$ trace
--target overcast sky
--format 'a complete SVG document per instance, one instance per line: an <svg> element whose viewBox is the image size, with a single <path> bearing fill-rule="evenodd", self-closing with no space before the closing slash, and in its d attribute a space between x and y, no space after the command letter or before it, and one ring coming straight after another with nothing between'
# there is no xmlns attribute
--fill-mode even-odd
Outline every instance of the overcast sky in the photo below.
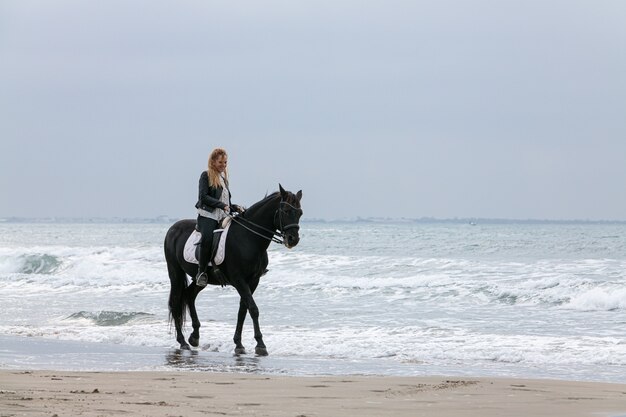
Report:
<svg viewBox="0 0 626 417"><path fill-rule="evenodd" d="M351 217L476 217L532 219L626 219L626 1L397 0L171 1L0 0L0 216L123 217L194 217L198 178L214 146L228 149L233 202L248 206L278 188L278 182L293 192L302 189L305 217L329 219Z"/></svg>

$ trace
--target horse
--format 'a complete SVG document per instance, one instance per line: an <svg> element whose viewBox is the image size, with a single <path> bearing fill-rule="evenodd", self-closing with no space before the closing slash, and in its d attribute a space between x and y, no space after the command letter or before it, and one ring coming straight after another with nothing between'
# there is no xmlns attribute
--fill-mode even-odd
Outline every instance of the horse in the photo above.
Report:
<svg viewBox="0 0 626 417"><path fill-rule="evenodd" d="M255 353L260 356L268 355L259 324L259 310L253 297L261 278L267 271L268 260L267 249L272 241L284 244L289 250L299 243L299 220L303 213L300 202L302 195L301 189L295 194L285 191L279 183L279 191L272 193L237 216L233 216L225 243L225 258L219 268L223 276L219 277L209 273L209 285L230 285L236 289L240 297L239 309L234 337L235 354L246 354L245 348L241 341L244 321L248 312L252 318L256 342ZM195 280L199 265L185 261L183 254L185 243L196 227L196 220L186 219L178 221L170 227L166 234L164 242L164 251L171 285L168 304L170 321L175 323L176 339L182 350L191 350L190 346L199 347L200 329L201 325L196 311L195 302L197 296L205 288L196 285ZM187 309L190 313L193 330L186 343L183 328ZM191 283L187 280L187 276L193 277Z"/></svg>

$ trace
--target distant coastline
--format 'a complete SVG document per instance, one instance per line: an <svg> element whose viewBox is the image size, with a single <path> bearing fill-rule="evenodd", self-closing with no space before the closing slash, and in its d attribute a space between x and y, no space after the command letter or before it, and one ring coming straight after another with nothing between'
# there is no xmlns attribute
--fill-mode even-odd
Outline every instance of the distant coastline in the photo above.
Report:
<svg viewBox="0 0 626 417"><path fill-rule="evenodd" d="M460 224L475 225L498 224L617 224L622 225L626 224L626 220L600 220L578 219L518 219L496 218L439 218L431 217L409 218L371 217L357 217L351 218L328 219L320 218L302 218L301 223L325 223L329 224L346 223L398 224ZM114 217L0 217L0 223L11 224L27 223L48 224L170 224L182 219L165 215L161 215L152 218Z"/></svg>

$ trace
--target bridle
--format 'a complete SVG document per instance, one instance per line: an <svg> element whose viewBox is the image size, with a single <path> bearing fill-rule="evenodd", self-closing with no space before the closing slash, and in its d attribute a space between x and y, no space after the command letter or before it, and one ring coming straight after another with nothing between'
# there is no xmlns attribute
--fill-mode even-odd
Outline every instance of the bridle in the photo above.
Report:
<svg viewBox="0 0 626 417"><path fill-rule="evenodd" d="M296 228L298 231L300 227L298 223L294 223L283 225L283 206L286 205L290 207L294 210L300 210L300 209L285 201L280 200L279 207L274 216L274 224L276 224L276 218L278 215L279 221L279 228L282 236L286 230Z"/></svg>
<svg viewBox="0 0 626 417"><path fill-rule="evenodd" d="M280 230L271 230L262 226L243 217L238 215L227 214L231 219L233 221L252 233L265 239L280 244L284 244L285 231L292 229L299 230L300 227L298 223L292 223L283 226L283 215L284 211L283 208L285 204L295 210L299 210L298 208L287 202L281 199L279 206L274 215L274 224L276 227L276 219L278 216L278 227L274 228ZM252 229L242 222L248 223L247 224L262 230L270 234L270 236L263 234Z"/></svg>

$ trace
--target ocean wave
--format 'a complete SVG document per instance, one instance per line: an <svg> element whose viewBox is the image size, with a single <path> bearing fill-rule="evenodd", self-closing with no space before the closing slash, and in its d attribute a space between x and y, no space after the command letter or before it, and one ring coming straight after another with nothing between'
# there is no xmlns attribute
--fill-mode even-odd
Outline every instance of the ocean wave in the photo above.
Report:
<svg viewBox="0 0 626 417"><path fill-rule="evenodd" d="M581 293L571 298L564 304L564 308L571 308L576 310L589 311L609 311L626 310L626 289L622 284L609 288L595 287Z"/></svg>
<svg viewBox="0 0 626 417"><path fill-rule="evenodd" d="M85 311L80 311L69 316L64 320L87 320L97 326L119 326L144 319L153 317L156 315L142 312L128 312L106 311L93 312Z"/></svg>
<svg viewBox="0 0 626 417"><path fill-rule="evenodd" d="M0 272L5 273L36 274L52 274L59 271L63 263L62 259L54 255L43 253L33 253L31 254L22 254L14 257L0 256Z"/></svg>
<svg viewBox="0 0 626 417"><path fill-rule="evenodd" d="M89 248L60 246L41 248L0 248L0 283L18 282L24 285L31 285L36 292L38 286L57 288L77 286L106 287L115 286L134 285L138 282L151 283L157 282L161 285L168 281L165 261L161 247L142 247L134 248L112 247L93 247Z"/></svg>
<svg viewBox="0 0 626 417"><path fill-rule="evenodd" d="M314 298L340 297L344 299L358 297L374 297L382 302L409 303L438 302L451 306L466 305L540 306L588 311L626 311L626 291L622 288L625 280L626 262L612 259L585 259L576 261L540 260L529 262L509 262L485 260L372 256L315 255L308 253L273 250L270 254L270 272L262 279L261 288L266 296L276 300L287 299L293 294L305 294ZM32 293L69 292L79 291L87 296L101 297L106 292L134 294L169 291L169 281L161 247L147 246L138 248L98 247L92 248L50 247L43 251L38 248L0 249L0 290L13 291L18 285Z"/></svg>
<svg viewBox="0 0 626 417"><path fill-rule="evenodd" d="M291 258L286 254L274 254L269 274L262 284L277 291L295 289L313 294L318 292L343 296L387 295L395 299L444 301L453 304L535 305L556 308L566 306L570 308L596 310L622 310L626 308L623 284L626 280L626 261L610 259L554 260L539 260L528 262L511 262L461 259L429 258L398 258L374 256L369 257L333 256L315 256L308 254L298 254Z"/></svg>

